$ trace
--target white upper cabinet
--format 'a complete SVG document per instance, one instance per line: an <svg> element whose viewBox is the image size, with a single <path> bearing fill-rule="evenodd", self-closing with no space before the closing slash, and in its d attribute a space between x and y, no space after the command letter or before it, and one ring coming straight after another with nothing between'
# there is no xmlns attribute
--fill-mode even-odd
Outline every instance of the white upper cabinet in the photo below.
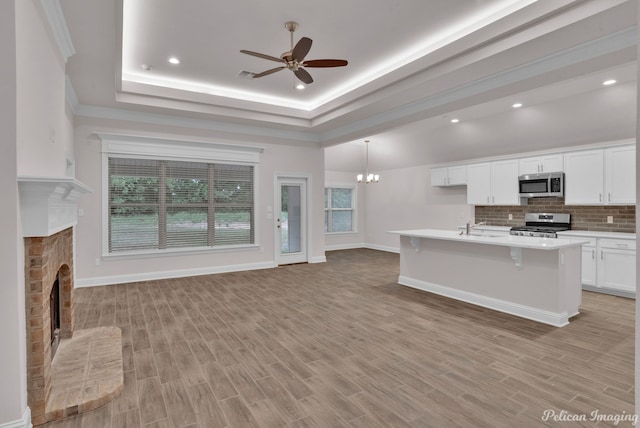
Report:
<svg viewBox="0 0 640 428"><path fill-rule="evenodd" d="M622 146L603 149L566 153L564 157L565 179L565 205L584 205L635 204L635 145L632 146Z"/></svg>
<svg viewBox="0 0 640 428"><path fill-rule="evenodd" d="M605 149L605 182L606 204L619 204L632 205L636 203L636 183L635 166L636 148L635 145Z"/></svg>
<svg viewBox="0 0 640 428"><path fill-rule="evenodd" d="M591 150L568 153L564 155L565 181L565 205L595 205L603 203L604 181L604 154L603 150Z"/></svg>
<svg viewBox="0 0 640 428"><path fill-rule="evenodd" d="M467 165L459 165L461 166L456 166L436 168L431 168L431 185L440 187L449 186L458 186L467 184Z"/></svg>
<svg viewBox="0 0 640 428"><path fill-rule="evenodd" d="M498 161L467 165L467 203L471 205L519 205L518 182L518 160L507 160L503 161Z"/></svg>
<svg viewBox="0 0 640 428"><path fill-rule="evenodd" d="M548 155L544 155L519 159L519 175L549 172L559 172L563 171L563 154L550 154Z"/></svg>
<svg viewBox="0 0 640 428"><path fill-rule="evenodd" d="M472 205L487 205L491 204L491 163L480 163L478 164L472 164L467 166L467 204Z"/></svg>

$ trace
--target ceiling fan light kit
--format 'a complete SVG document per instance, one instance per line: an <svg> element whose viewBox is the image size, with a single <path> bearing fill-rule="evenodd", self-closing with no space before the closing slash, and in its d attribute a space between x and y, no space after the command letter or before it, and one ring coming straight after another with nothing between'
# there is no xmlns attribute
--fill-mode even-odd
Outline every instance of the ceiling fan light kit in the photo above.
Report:
<svg viewBox="0 0 640 428"><path fill-rule="evenodd" d="M312 44L312 40L306 37L302 37L294 46L293 39L293 34L298 27L298 23L293 21L289 21L285 23L285 27L290 33L290 41L291 49L280 56L280 58L274 56L246 50L242 50L239 52L249 55L276 62L283 63L283 65L253 75L253 78L260 78L277 72L284 69L290 69L299 80L306 84L310 84L314 81L312 77L305 69L305 67L339 67L348 65L347 60L331 59L304 60L310 49Z"/></svg>

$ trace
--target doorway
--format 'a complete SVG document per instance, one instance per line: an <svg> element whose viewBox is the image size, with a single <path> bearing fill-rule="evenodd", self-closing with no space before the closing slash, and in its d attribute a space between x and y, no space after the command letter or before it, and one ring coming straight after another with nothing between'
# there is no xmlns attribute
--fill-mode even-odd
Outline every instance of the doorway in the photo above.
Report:
<svg viewBox="0 0 640 428"><path fill-rule="evenodd" d="M276 261L278 265L308 262L307 203L307 179L302 177L295 177L277 176L275 190L275 229Z"/></svg>

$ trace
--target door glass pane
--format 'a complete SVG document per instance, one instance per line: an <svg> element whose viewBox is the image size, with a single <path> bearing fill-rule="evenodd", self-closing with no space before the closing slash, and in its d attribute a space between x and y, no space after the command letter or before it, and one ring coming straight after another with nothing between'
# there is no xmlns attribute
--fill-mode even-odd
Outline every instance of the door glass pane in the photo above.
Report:
<svg viewBox="0 0 640 428"><path fill-rule="evenodd" d="M301 251L302 244L301 239L301 187L293 185L283 185L281 188L281 235L281 250L282 254L296 253Z"/></svg>

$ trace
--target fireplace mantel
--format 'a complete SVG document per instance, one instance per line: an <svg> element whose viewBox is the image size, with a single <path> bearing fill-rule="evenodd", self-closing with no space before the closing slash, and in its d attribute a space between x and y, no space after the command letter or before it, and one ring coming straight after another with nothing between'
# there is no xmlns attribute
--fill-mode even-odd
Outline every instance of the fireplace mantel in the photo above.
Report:
<svg viewBox="0 0 640 428"><path fill-rule="evenodd" d="M47 237L77 224L77 201L83 194L91 193L92 189L76 179L69 177L48 177L22 176L17 179L19 188L22 219L23 237Z"/></svg>

